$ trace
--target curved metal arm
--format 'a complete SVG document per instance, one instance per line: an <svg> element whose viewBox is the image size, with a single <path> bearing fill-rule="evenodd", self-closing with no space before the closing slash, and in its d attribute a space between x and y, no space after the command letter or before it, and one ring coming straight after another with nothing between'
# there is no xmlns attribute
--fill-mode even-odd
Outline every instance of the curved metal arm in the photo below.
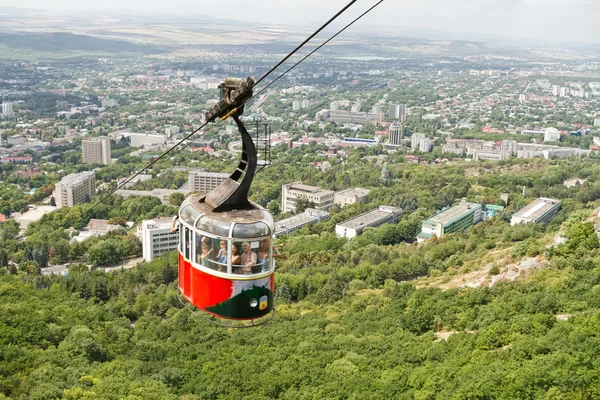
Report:
<svg viewBox="0 0 600 400"><path fill-rule="evenodd" d="M200 199L201 202L205 202L212 207L215 212L220 212L253 208L248 199L248 193L256 171L257 163L257 152L252 138L239 118L241 113L236 113L232 117L236 123L242 138L242 157L236 169L224 183L210 192L205 197Z"/></svg>

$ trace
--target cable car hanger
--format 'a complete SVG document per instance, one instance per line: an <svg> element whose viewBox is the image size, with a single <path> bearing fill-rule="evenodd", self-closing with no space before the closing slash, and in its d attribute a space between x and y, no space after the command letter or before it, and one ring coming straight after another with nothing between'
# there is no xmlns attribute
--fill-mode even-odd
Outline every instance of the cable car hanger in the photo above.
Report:
<svg viewBox="0 0 600 400"><path fill-rule="evenodd" d="M187 141L199 132L211 122L214 122L219 115L211 116L211 120L207 120L198 128L186 136L177 143L125 181L107 194L89 208L84 214L84 218L96 207L100 204L104 203L108 198L124 187L138 176L143 173L165 157L174 150ZM272 81L257 93L246 100L242 102L236 102L242 107L248 102L255 98L280 79L339 35L357 22L374 9L381 4L384 0L380 0L340 30L287 70ZM256 82L252 85L254 86L261 82L279 66L287 60L326 27L358 0L351 0L347 5L292 51ZM188 147L193 141L184 146L182 150ZM237 107L232 107L229 111L233 111ZM225 113L222 118L225 116L230 117Z"/></svg>

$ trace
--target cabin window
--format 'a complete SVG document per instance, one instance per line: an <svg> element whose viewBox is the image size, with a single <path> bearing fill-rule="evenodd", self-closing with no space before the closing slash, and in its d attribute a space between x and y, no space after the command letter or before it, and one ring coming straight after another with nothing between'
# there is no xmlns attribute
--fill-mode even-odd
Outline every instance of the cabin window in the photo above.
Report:
<svg viewBox="0 0 600 400"><path fill-rule="evenodd" d="M236 275L252 275L265 273L271 270L272 261L272 255L270 239L258 241L234 241L231 246L231 253L232 273Z"/></svg>
<svg viewBox="0 0 600 400"><path fill-rule="evenodd" d="M196 252L196 257L195 261L196 263L212 270L224 273L228 273L228 264L227 260L228 250L228 241L219 239L208 235L204 235L196 234L195 246Z"/></svg>

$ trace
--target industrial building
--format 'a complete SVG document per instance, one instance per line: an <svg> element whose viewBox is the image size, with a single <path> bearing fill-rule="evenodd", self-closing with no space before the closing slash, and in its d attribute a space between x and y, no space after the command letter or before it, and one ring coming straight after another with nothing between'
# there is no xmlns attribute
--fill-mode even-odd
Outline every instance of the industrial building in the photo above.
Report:
<svg viewBox="0 0 600 400"><path fill-rule="evenodd" d="M111 165L111 141L109 137L93 137L89 138L82 139L82 162L89 164L91 163L107 165Z"/></svg>
<svg viewBox="0 0 600 400"><path fill-rule="evenodd" d="M172 218L154 218L156 219L143 221L141 227L141 237L143 256L145 261L150 262L155 258L163 254L177 249L179 242L179 234L177 231L173 232L171 231L172 223Z"/></svg>
<svg viewBox="0 0 600 400"><path fill-rule="evenodd" d="M351 188L353 189L348 189L335 193L334 202L337 206L343 207L352 204L359 203L366 199L371 190L360 188Z"/></svg>
<svg viewBox="0 0 600 400"><path fill-rule="evenodd" d="M92 171L85 171L85 172L70 174L64 177L61 181L57 183L53 194L56 204L56 206L60 208L65 206L72 207L76 204L89 202L95 193L95 173Z"/></svg>
<svg viewBox="0 0 600 400"><path fill-rule="evenodd" d="M314 205L313 208L321 210L328 210L333 206L334 202L335 192L330 190L326 190L311 186L305 185L300 182L296 182L282 185L282 212L296 212L296 199L305 199Z"/></svg>
<svg viewBox="0 0 600 400"><path fill-rule="evenodd" d="M388 206L379 206L379 208L366 213L365 213L336 225L336 235L339 237L344 237L351 239L363 233L366 228L380 226L384 224L393 223L397 222L402 210L399 208Z"/></svg>
<svg viewBox="0 0 600 400"><path fill-rule="evenodd" d="M523 223L527 223L531 222L542 223L548 222L555 217L560 210L563 203L559 200L547 198L539 198L534 201L514 214L511 219L511 226Z"/></svg>
<svg viewBox="0 0 600 400"><path fill-rule="evenodd" d="M429 239L435 236L441 238L446 234L453 233L465 230L482 220L482 208L481 204L466 202L462 202L457 205L447 209L427 219L422 222L422 230L417 237L418 241Z"/></svg>
<svg viewBox="0 0 600 400"><path fill-rule="evenodd" d="M195 191L206 194L218 187L228 179L230 175L229 173L222 173L199 171L191 171L188 176L188 186L190 190Z"/></svg>
<svg viewBox="0 0 600 400"><path fill-rule="evenodd" d="M329 219L329 213L325 211L309 208L305 210L305 212L280 221L275 223L275 236L290 233L300 229L305 226L311 223L317 223Z"/></svg>

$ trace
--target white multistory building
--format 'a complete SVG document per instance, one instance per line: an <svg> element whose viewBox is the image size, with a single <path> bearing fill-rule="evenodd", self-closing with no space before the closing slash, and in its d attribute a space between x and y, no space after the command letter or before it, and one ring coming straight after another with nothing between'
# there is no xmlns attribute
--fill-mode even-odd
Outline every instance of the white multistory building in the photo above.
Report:
<svg viewBox="0 0 600 400"><path fill-rule="evenodd" d="M432 150L434 141L428 138L421 138L419 142L419 151L424 153L429 152Z"/></svg>
<svg viewBox="0 0 600 400"><path fill-rule="evenodd" d="M550 127L551 128L546 128L544 135L544 141L547 142L559 142L561 137L561 135L558 129Z"/></svg>
<svg viewBox="0 0 600 400"><path fill-rule="evenodd" d="M84 172L71 174L66 176L59 182L55 185L54 196L56 206L60 208L65 206L72 207L77 204L89 202L95 193L95 173L92 171L86 171Z"/></svg>
<svg viewBox="0 0 600 400"><path fill-rule="evenodd" d="M152 220L146 220L142 222L140 236L142 247L143 257L145 261L150 262L155 258L163 254L177 249L179 242L179 236L177 231L172 232L172 218L156 218Z"/></svg>
<svg viewBox="0 0 600 400"><path fill-rule="evenodd" d="M93 137L89 138L82 139L82 163L93 163L107 165L111 164L111 141L109 137Z"/></svg>
<svg viewBox="0 0 600 400"><path fill-rule="evenodd" d="M282 212L296 212L296 201L299 199L304 199L313 205L310 207L322 210L328 210L334 205L335 192L330 190L326 190L316 187L305 185L300 182L296 182L282 185Z"/></svg>
<svg viewBox="0 0 600 400"><path fill-rule="evenodd" d="M419 148L421 140L425 138L426 137L425 134L421 133L413 133L411 137L411 149L415 150L418 148Z"/></svg>
<svg viewBox="0 0 600 400"><path fill-rule="evenodd" d="M10 102L3 102L2 105L2 115L6 117L9 117L14 115L13 106L14 105Z"/></svg>
<svg viewBox="0 0 600 400"><path fill-rule="evenodd" d="M208 193L222 184L229 178L230 174L228 173L221 173L201 171L191 171L188 176L188 186L191 191L196 191L204 194Z"/></svg>

